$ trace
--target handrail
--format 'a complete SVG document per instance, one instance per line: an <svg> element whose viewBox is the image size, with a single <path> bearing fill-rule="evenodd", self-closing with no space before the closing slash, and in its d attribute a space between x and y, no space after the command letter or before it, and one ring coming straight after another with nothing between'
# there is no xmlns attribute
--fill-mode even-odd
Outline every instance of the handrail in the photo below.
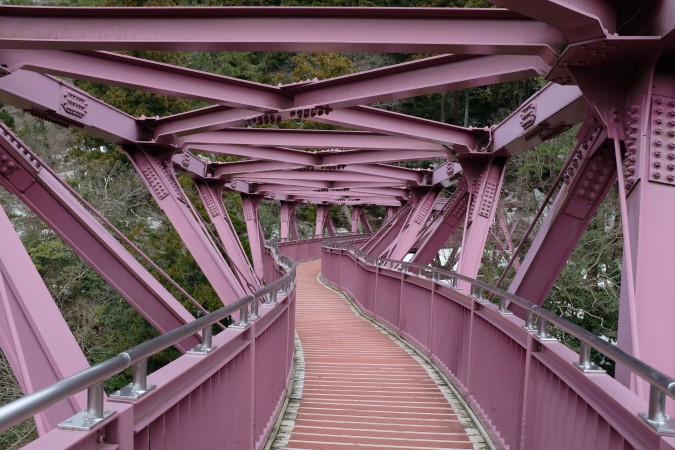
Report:
<svg viewBox="0 0 675 450"><path fill-rule="evenodd" d="M253 321L257 316L258 299L265 298L270 294L275 299L279 287L283 293L289 293L295 283L296 267L295 261L279 253L275 243L271 243L266 245L275 258L275 262L286 271L285 275L260 289L234 302L182 326L120 353L116 356L95 365L42 389L0 407L0 432L25 420L54 404L86 389L89 393L87 413L95 404L98 410L88 417L90 425L104 420L102 408L103 401L102 382L107 379L132 366L145 367L145 359L200 331L203 332L201 346L205 353L211 350L211 326L239 310L242 314L241 324L246 325L249 318ZM252 315L248 315L248 304L252 304L251 309ZM91 398L94 393L101 398ZM142 374L143 380L146 374Z"/></svg>
<svg viewBox="0 0 675 450"><path fill-rule="evenodd" d="M277 244L281 244L289 242L295 242L319 240L324 240L328 239L332 240L337 239L345 239L354 238L357 240L361 238L366 238L370 237L374 233L338 233L333 236L324 235L316 236L317 235L310 236L306 236L294 238L290 237L286 238L277 238L269 241Z"/></svg>
<svg viewBox="0 0 675 450"><path fill-rule="evenodd" d="M653 428L658 429L669 420L665 412L665 395L675 400L675 379L650 366L621 349L571 322L532 302L484 282L455 272L414 263L371 256L350 244L339 239L324 241L323 248L344 249L353 253L355 257L370 265L384 267L409 274L411 268L418 269L418 276L429 278L434 282L441 282L441 276L445 277L453 288L457 288L457 279L471 284L471 297L480 303L489 301L483 296L485 290L499 297L499 313L510 314L507 308L510 301L526 310L528 314L524 328L530 332L536 332L539 338L545 340L550 337L546 330L548 323L579 339L581 343L580 359L577 365L584 372L591 371L593 365L590 361L590 350L594 349L629 368L632 372L650 384L649 411L643 417ZM536 327L534 318L538 318Z"/></svg>

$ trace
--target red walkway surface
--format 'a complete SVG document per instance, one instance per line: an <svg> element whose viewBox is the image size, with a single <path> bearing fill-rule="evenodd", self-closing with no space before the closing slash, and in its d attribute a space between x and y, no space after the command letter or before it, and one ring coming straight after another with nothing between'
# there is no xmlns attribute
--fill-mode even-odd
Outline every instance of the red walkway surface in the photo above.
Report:
<svg viewBox="0 0 675 450"><path fill-rule="evenodd" d="M293 449L343 449L347 448L388 449L463 449L486 448L479 434L467 422L466 412L456 411L428 372L404 349L387 335L354 313L345 300L333 291L322 286L316 279L320 266L320 260L301 265L298 269L297 330L304 354L305 369L300 402L294 417L285 416L286 429L293 428L283 445ZM278 440L273 448L280 448Z"/></svg>

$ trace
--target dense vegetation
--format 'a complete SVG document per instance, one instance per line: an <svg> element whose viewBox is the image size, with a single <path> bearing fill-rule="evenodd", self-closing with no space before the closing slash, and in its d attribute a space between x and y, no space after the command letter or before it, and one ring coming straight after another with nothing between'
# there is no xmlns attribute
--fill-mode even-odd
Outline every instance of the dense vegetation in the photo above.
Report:
<svg viewBox="0 0 675 450"><path fill-rule="evenodd" d="M208 310L219 303L214 292L122 152L112 144L45 122L7 106L0 108L0 118L88 200ZM0 188L0 203L13 221L29 253L90 363L97 363L157 334L145 320L17 200ZM614 193L610 193L548 298L547 307L614 341L616 337L618 292L621 267L621 233ZM409 54L267 53L243 52L131 52L135 56L258 82L278 84L314 78L322 79L429 56ZM485 126L499 121L543 84L540 79L413 98L375 106L439 121L468 126ZM510 161L498 215L504 215L514 245L518 244L573 145L573 130ZM117 6L226 5L249 6L381 6L488 7L483 0L315 0L311 1L265 0L198 1L194 0L85 0L81 1L10 1L3 4L28 4ZM88 83L77 83L101 99L133 115L164 116L200 107L196 102ZM504 233L497 224L491 232L480 276L493 283L498 279L510 254ZM0 435L0 450L24 445L36 435L31 421ZM4 358L0 358L0 405L21 394ZM246 233L238 194L225 193L224 201L242 241L246 243ZM278 204L267 201L261 211L266 237L274 236L278 229ZM305 205L297 211L303 232L312 233L315 210ZM338 227L349 229L349 211L335 206L332 213ZM150 361L155 369L176 355L171 350ZM187 193L196 198L196 192L189 179L180 179ZM375 224L383 217L382 207L368 210ZM462 229L447 244L456 253ZM121 376L106 387L111 389L126 382ZM327 127L307 122L282 126ZM181 295L165 283L178 299ZM453 256L445 265L452 267Z"/></svg>

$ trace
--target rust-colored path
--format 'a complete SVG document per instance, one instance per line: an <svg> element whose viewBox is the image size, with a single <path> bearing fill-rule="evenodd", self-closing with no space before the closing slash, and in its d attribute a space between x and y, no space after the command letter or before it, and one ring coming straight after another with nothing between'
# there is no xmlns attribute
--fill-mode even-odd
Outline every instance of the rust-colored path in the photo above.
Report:
<svg viewBox="0 0 675 450"><path fill-rule="evenodd" d="M457 412L443 392L424 367L387 335L354 313L345 300L319 283L316 278L320 268L320 260L299 265L297 291L297 330L304 355L305 368L300 403L290 420L284 420L291 437L286 436L283 446L294 449L419 449L462 449L485 448L481 437L470 425L464 411Z"/></svg>

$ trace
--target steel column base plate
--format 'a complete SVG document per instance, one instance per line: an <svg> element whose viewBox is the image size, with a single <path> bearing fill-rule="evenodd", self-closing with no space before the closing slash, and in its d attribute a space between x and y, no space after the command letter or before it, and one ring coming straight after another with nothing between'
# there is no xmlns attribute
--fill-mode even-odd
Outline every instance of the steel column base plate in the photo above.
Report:
<svg viewBox="0 0 675 450"><path fill-rule="evenodd" d="M93 419L89 417L87 410L83 410L78 413L58 424L58 428L83 431L89 431L109 421L117 412L113 410L104 410L102 419Z"/></svg>
<svg viewBox="0 0 675 450"><path fill-rule="evenodd" d="M574 363L575 367L576 367L580 370L585 373L606 373L606 371L596 364L594 363L585 364Z"/></svg>
<svg viewBox="0 0 675 450"><path fill-rule="evenodd" d="M639 413L638 415L651 427L658 433L668 435L675 435L675 419L667 415L664 423L657 423L648 419L646 413Z"/></svg>
<svg viewBox="0 0 675 450"><path fill-rule="evenodd" d="M133 383L131 383L119 390L114 392L109 396L109 400L113 401L126 402L132 402L136 401L152 390L156 388L156 385L147 385L145 390L140 391L133 388Z"/></svg>
<svg viewBox="0 0 675 450"><path fill-rule="evenodd" d="M217 346L213 346L209 348L205 348L200 344L187 351L187 354L202 355L206 355L210 353L212 351L217 348Z"/></svg>

